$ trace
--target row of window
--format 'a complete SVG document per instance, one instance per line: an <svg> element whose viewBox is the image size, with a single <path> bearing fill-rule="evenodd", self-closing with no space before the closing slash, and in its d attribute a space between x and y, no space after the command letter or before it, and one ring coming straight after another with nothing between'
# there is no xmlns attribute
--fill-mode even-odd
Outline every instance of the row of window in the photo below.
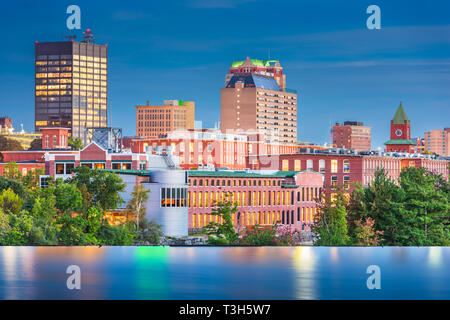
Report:
<svg viewBox="0 0 450 320"><path fill-rule="evenodd" d="M56 163L55 166L55 173L59 175L68 175L72 173L74 168L75 168L75 163L67 162L63 162L65 163ZM131 162L113 162L112 165L112 169L115 170L131 170L132 168ZM85 162L80 165L85 166L91 169L105 169L105 165L107 165L103 162ZM55 139L54 140L54 144L56 144Z"/></svg>
<svg viewBox="0 0 450 320"><path fill-rule="evenodd" d="M194 187L198 185L199 186L281 186L281 180L265 180L260 179L254 180L234 179L230 180L220 179L189 179L189 185Z"/></svg>
<svg viewBox="0 0 450 320"><path fill-rule="evenodd" d="M306 167L302 167L301 163L302 163L300 159L296 159L294 162L294 171L313 170L314 166L313 163L313 159L306 160ZM330 173L338 173L338 160L330 160ZM350 173L350 160L346 159L342 160L343 166L343 173ZM289 165L290 160L284 159L282 162L282 171L289 171L290 168ZM319 172L325 172L326 170L325 160L321 159L318 163Z"/></svg>
<svg viewBox="0 0 450 320"><path fill-rule="evenodd" d="M161 201L161 207L187 207L187 188L161 188L161 193L160 197Z"/></svg>
<svg viewBox="0 0 450 320"><path fill-rule="evenodd" d="M232 192L228 191L212 192L192 191L188 193L188 204L194 208L200 208L215 207L220 202L229 201L238 206L265 206L288 205L293 205L297 202L321 200L322 196L322 189L315 187L303 187L298 191L234 191Z"/></svg>
<svg viewBox="0 0 450 320"><path fill-rule="evenodd" d="M264 225L271 225L275 224L290 225L300 224L304 222L312 223L317 212L317 208L313 207L299 207L296 211L292 210L280 211L252 212L239 212L231 214L231 220L234 226L241 225L241 226ZM213 222L221 224L223 223L223 219L217 215L204 213L205 214L192 214L192 228L202 228Z"/></svg>

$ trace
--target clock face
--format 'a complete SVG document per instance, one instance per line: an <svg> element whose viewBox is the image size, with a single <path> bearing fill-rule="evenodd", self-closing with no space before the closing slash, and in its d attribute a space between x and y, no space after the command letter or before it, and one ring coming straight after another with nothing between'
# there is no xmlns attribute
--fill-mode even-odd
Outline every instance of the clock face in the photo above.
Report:
<svg viewBox="0 0 450 320"><path fill-rule="evenodd" d="M397 129L395 132L396 136L401 136L402 134L402 130L401 129Z"/></svg>

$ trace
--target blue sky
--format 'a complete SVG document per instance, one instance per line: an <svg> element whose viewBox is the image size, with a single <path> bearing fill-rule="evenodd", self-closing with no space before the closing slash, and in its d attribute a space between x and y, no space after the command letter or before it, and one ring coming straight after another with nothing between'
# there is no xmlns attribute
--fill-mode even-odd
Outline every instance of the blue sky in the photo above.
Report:
<svg viewBox="0 0 450 320"><path fill-rule="evenodd" d="M135 105L145 103L148 99L153 104L160 104L165 99L196 100L196 119L203 121L203 127L212 127L220 115L220 89L231 62L249 57L264 59L268 57L279 59L287 76L287 86L299 92L299 140L322 144L329 141L329 121L359 120L372 127L374 150L389 138L389 122L401 100L412 123L412 136L423 136L424 131L450 126L450 2L446 0L422 1L368 1L294 0L290 1L240 0L130 1L16 1L3 3L0 15L0 26L2 30L2 47L0 51L0 115L12 116L14 126L19 130L21 122L28 131L34 130L34 41L64 41L64 36L71 33L66 29L67 5L76 4L81 8L82 29L92 28L97 43L107 43L109 47L109 100L112 125L123 127L126 135L135 135ZM366 25L366 7L376 3L381 9L381 30L367 30Z"/></svg>

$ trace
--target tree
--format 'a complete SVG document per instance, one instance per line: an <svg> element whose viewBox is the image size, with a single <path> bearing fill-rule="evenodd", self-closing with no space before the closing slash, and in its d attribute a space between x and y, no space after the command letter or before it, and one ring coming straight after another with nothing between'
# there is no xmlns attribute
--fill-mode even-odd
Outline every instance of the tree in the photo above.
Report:
<svg viewBox="0 0 450 320"><path fill-rule="evenodd" d="M419 168L410 167L405 169L401 172L399 181L403 194L404 211L409 219L405 221L408 225L409 233L409 237L404 239L403 244L410 245L422 245L426 246L439 245L446 245L450 239L450 232L448 228L450 220L449 215L449 195L443 187L442 179L438 176L428 171L423 167Z"/></svg>
<svg viewBox="0 0 450 320"><path fill-rule="evenodd" d="M382 231L378 231L374 230L374 226L375 222L372 218L369 217L364 220L362 219L355 221L355 231L356 245L365 246L378 246L381 237L383 233Z"/></svg>
<svg viewBox="0 0 450 320"><path fill-rule="evenodd" d="M0 245L6 245L7 237L9 233L10 228L9 219L9 215L4 213L4 212L1 208L0 211Z"/></svg>
<svg viewBox="0 0 450 320"><path fill-rule="evenodd" d="M8 138L5 136L1 135L0 138L0 151L19 151L23 150L23 148L19 141L9 138Z"/></svg>
<svg viewBox="0 0 450 320"><path fill-rule="evenodd" d="M30 144L30 146L28 150L41 150L42 148L42 138L35 138Z"/></svg>
<svg viewBox="0 0 450 320"><path fill-rule="evenodd" d="M10 179L0 175L0 191L10 189L14 191L14 193L18 195L22 199L26 198L27 194L26 189L24 185L21 181Z"/></svg>
<svg viewBox="0 0 450 320"><path fill-rule="evenodd" d="M20 180L22 177L19 167L16 162L7 162L9 163L5 164L3 172L3 175L7 178L15 180Z"/></svg>
<svg viewBox="0 0 450 320"><path fill-rule="evenodd" d="M317 204L318 208L317 213L314 218L314 223L312 226L312 231L314 235L314 245L331 246L342 246L348 244L349 239L347 223L346 196L342 188L340 188L333 195L329 194L326 194L323 202L317 200Z"/></svg>
<svg viewBox="0 0 450 320"><path fill-rule="evenodd" d="M140 217L145 216L146 209L145 205L149 198L150 190L146 190L143 184L136 184L134 187L132 194L131 192L132 197L127 206L127 209L134 213L136 217L136 228L138 231L141 227L140 222Z"/></svg>
<svg viewBox="0 0 450 320"><path fill-rule="evenodd" d="M70 136L68 140L68 144L72 149L73 150L82 150L83 148L83 144L81 138L78 137L74 139L71 137Z"/></svg>
<svg viewBox="0 0 450 320"><path fill-rule="evenodd" d="M386 245L400 245L402 239L407 233L406 226L403 222L407 215L403 215L402 192L401 188L395 184L392 180L388 178L384 170L380 169L375 172L373 181L365 189L358 185L353 194L350 206L350 213L349 217L350 227L350 234L356 243L355 233L356 221L370 217L375 221L374 226L375 230L383 232L383 239L379 244Z"/></svg>
<svg viewBox="0 0 450 320"><path fill-rule="evenodd" d="M366 188L359 187L354 193L350 207L351 217L350 221L351 229L350 233L355 242L358 242L356 230L359 226L356 220L370 218L375 221L373 226L375 231L383 234L380 244L384 245L399 246L448 245L450 241L449 220L449 194L448 182L441 177L429 172L424 168L409 167L401 171L397 186L392 180L388 178L384 170L377 170L373 182Z"/></svg>
<svg viewBox="0 0 450 320"><path fill-rule="evenodd" d="M14 191L10 189L6 189L1 192L0 197L0 207L4 212L16 214L17 213L22 209L23 203L24 202L18 195L14 193Z"/></svg>
<svg viewBox="0 0 450 320"><path fill-rule="evenodd" d="M61 181L57 181L54 193L55 197L55 203L57 208L63 213L68 213L77 212L82 209L82 200L83 200L81 191L77 187L74 183L62 183Z"/></svg>
<svg viewBox="0 0 450 320"><path fill-rule="evenodd" d="M160 239L163 235L162 228L161 230L161 225L152 220L149 222L147 222L147 218L143 216L141 224L142 225L142 229L138 234L138 239L143 242L148 242L151 244L158 244L160 241Z"/></svg>
<svg viewBox="0 0 450 320"><path fill-rule="evenodd" d="M92 206L96 206L100 208L104 211L118 208L123 203L123 199L121 198L119 193L125 190L125 185L122 180L117 174L109 172L97 170L92 170L84 166L80 166L74 169L75 176L71 179L81 191L83 198L83 210L85 211Z"/></svg>
<svg viewBox="0 0 450 320"><path fill-rule="evenodd" d="M217 203L217 208L213 208L211 214L219 216L219 221L222 220L222 223L211 222L206 227L205 225L204 230L208 236L208 243L215 245L234 245L238 243L239 238L239 234L235 230L232 221L232 215L237 212L237 208L228 198L221 202Z"/></svg>

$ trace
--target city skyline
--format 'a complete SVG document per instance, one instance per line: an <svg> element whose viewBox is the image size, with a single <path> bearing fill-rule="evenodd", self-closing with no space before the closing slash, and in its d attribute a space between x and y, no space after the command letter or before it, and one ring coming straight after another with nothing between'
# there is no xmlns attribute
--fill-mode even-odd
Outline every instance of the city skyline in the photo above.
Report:
<svg viewBox="0 0 450 320"><path fill-rule="evenodd" d="M368 30L365 25L367 17L365 10L370 3L333 3L325 0L318 4L284 1L271 10L273 20L283 18L283 26L278 26L276 21L265 21L265 29L260 19L244 18L254 7L268 5L268 1L184 1L182 6L173 7L169 4L139 5L125 6L113 1L107 9L102 3L91 4L81 0L82 29L92 28L97 44L109 44L109 103L111 119L110 125L124 127L124 135L133 135L136 129L129 124L135 123L134 106L149 100L151 104L160 104L167 99L179 99L195 101L198 112L197 120L203 121L203 127L213 127L220 117L220 90L229 67L234 60L244 60L247 56L264 59L270 58L279 60L288 76L287 87L297 90L299 95L298 114L299 140L322 144L329 141L331 122L350 120L362 121L372 128L372 148L382 147L389 134L389 126L395 109L401 100L411 122L412 137L423 136L426 131L448 127L450 96L449 90L450 50L450 30L445 13L450 5L441 1L438 11L436 5L399 1L395 5L382 1L378 2L382 13L382 30ZM0 53L0 71L2 104L1 113L10 116L16 129L23 123L26 131L32 131L34 120L34 41L63 41L65 35L72 34L65 26L67 3L56 2L44 11L36 3L21 2L17 4L9 3L3 13L0 25L16 32L4 34L5 49ZM228 18L231 14L239 23L235 26ZM408 15L401 10L408 3Z"/></svg>

